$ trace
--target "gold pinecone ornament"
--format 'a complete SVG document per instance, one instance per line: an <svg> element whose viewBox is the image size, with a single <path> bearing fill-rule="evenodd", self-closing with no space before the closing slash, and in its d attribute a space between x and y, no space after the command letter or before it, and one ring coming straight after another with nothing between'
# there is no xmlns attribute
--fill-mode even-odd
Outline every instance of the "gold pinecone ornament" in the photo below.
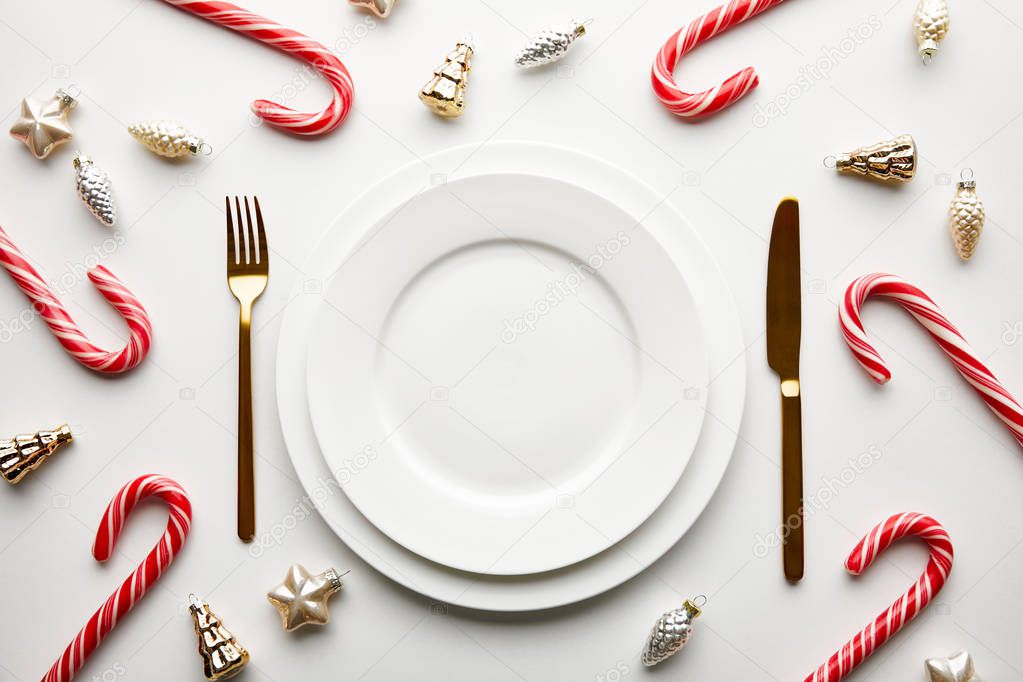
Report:
<svg viewBox="0 0 1023 682"><path fill-rule="evenodd" d="M961 180L958 184L956 195L950 206L949 213L950 228L956 250L960 258L964 261L969 260L973 255L983 230L986 216L983 202L978 197L972 171L964 171Z"/></svg>
<svg viewBox="0 0 1023 682"><path fill-rule="evenodd" d="M190 155L202 154L207 155L212 152L212 148L199 137L180 124L172 121L143 121L129 126L128 131L133 137L151 151L161 156L169 158L178 158Z"/></svg>
<svg viewBox="0 0 1023 682"><path fill-rule="evenodd" d="M870 146L862 147L848 153L835 156L835 167L838 172L860 175L885 182L907 182L914 177L917 165L917 154L915 141L911 135L901 135L893 139L886 140Z"/></svg>
<svg viewBox="0 0 1023 682"><path fill-rule="evenodd" d="M226 628L218 616L210 609L209 605L194 594L189 594L189 610L193 618L195 632L198 638L198 650L202 659L204 676L209 680L214 681L231 678L241 671L249 662L249 655L247 651Z"/></svg>
<svg viewBox="0 0 1023 682"><path fill-rule="evenodd" d="M49 431L41 431L35 434L18 435L9 440L0 440L0 473L7 482L13 485L18 483L26 476L39 467L59 448L73 440L70 428L66 424Z"/></svg>
<svg viewBox="0 0 1023 682"><path fill-rule="evenodd" d="M947 0L920 0L917 6L914 17L914 32L918 45L918 51L925 64L929 63L939 48L939 44L945 37L950 29L950 12Z"/></svg>
<svg viewBox="0 0 1023 682"><path fill-rule="evenodd" d="M447 119L461 116L464 110L468 74L471 69L471 60L474 50L472 45L467 39L457 43L454 50L446 56L444 64L435 69L433 78L423 86L419 94L419 99L436 114Z"/></svg>

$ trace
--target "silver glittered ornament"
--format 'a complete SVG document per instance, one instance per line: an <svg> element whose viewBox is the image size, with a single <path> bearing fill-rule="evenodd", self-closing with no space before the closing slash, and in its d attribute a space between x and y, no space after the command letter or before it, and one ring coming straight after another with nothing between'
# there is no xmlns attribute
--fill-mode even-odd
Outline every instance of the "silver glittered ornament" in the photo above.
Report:
<svg viewBox="0 0 1023 682"><path fill-rule="evenodd" d="M918 51L925 64L929 63L938 50L939 44L945 37L950 29L950 10L947 0L919 0L914 17L914 32L918 45Z"/></svg>
<svg viewBox="0 0 1023 682"><path fill-rule="evenodd" d="M643 665L649 667L656 665L676 654L689 640L695 618L699 617L702 612L700 607L706 602L706 598L701 596L692 601L687 599L682 607L664 613L655 624L648 637L641 658ZM700 601L699 607L694 601Z"/></svg>
<svg viewBox="0 0 1023 682"><path fill-rule="evenodd" d="M90 158L78 153L73 160L73 165L75 169L75 184L79 196L96 218L106 226L113 226L116 221L116 214L111 191L111 182L107 174L94 163Z"/></svg>
<svg viewBox="0 0 1023 682"><path fill-rule="evenodd" d="M582 22L573 20L566 24L554 27L545 28L532 38L528 44L521 50L514 61L518 66L524 68L532 68L548 64L562 59L567 53L577 39L585 34L588 21Z"/></svg>

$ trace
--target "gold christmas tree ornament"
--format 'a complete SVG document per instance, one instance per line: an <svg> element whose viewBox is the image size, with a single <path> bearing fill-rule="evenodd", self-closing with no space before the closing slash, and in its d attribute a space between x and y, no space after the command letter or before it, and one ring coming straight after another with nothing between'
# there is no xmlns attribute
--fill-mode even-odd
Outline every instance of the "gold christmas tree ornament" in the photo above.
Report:
<svg viewBox="0 0 1023 682"><path fill-rule="evenodd" d="M465 94L474 48L470 40L466 39L456 44L455 50L448 54L443 65L435 69L433 78L420 90L419 99L436 114L447 119L461 116L464 110Z"/></svg>
<svg viewBox="0 0 1023 682"><path fill-rule="evenodd" d="M947 0L919 0L914 17L914 34L917 41L919 53L925 64L929 64L939 48L939 44L946 36L950 29L950 12Z"/></svg>
<svg viewBox="0 0 1023 682"><path fill-rule="evenodd" d="M158 155L169 158L176 158L199 154L208 155L212 153L212 147L206 143L199 137L180 124L170 121L143 121L129 126L128 131L132 136L150 150Z"/></svg>
<svg viewBox="0 0 1023 682"><path fill-rule="evenodd" d="M77 100L67 91L60 89L51 99L43 100L28 96L22 100L20 115L10 129L11 136L24 143L36 158L44 159L57 147L66 142L72 137L72 131L68 122L68 114L77 104Z"/></svg>
<svg viewBox="0 0 1023 682"><path fill-rule="evenodd" d="M65 424L50 431L41 431L35 434L19 435L9 440L0 440L0 473L7 482L13 485L18 483L31 472L38 468L58 449L64 445L72 442L73 438L69 426Z"/></svg>
<svg viewBox="0 0 1023 682"><path fill-rule="evenodd" d="M279 612L283 628L289 632L307 624L324 625L329 621L328 600L343 588L341 577L347 573L339 575L336 570L330 569L314 576L300 564L294 564L289 569L284 581L267 594L268 600Z"/></svg>
<svg viewBox="0 0 1023 682"><path fill-rule="evenodd" d="M983 230L986 217L984 205L978 196L972 170L968 169L963 171L956 193L949 210L950 228L956 250L960 258L964 261L969 260L974 253Z"/></svg>
<svg viewBox="0 0 1023 682"><path fill-rule="evenodd" d="M843 154L839 154L834 157L834 167L838 172L864 176L884 182L907 182L914 177L917 165L917 153L915 141L911 135L901 135L893 139L884 141Z"/></svg>
<svg viewBox="0 0 1023 682"><path fill-rule="evenodd" d="M189 611L192 616L195 632L198 638L198 650L202 660L204 676L212 681L227 679L239 673L249 662L249 653L226 628L218 616L210 609L209 605L194 594L189 594Z"/></svg>
<svg viewBox="0 0 1023 682"><path fill-rule="evenodd" d="M380 18L387 18L391 12L395 4L396 0L349 0L349 4L367 9Z"/></svg>

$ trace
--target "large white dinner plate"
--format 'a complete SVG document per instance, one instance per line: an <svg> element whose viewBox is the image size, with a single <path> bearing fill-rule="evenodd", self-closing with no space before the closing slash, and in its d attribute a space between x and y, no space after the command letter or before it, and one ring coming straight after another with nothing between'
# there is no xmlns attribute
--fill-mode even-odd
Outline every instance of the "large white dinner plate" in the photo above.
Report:
<svg viewBox="0 0 1023 682"><path fill-rule="evenodd" d="M450 180L417 193L372 225L349 252L330 252L338 266L316 313L307 354L309 405L321 452L331 470L340 473L343 491L365 517L396 542L433 561L465 571L502 575L540 573L576 563L612 546L645 521L676 484L690 458L704 420L708 373L702 326L685 278L661 244L630 214L587 189L554 178L516 173L492 173ZM345 463L357 452L373 452L372 462L353 477Z"/></svg>
<svg viewBox="0 0 1023 682"><path fill-rule="evenodd" d="M469 608L497 611L524 611L550 608L586 599L621 584L657 560L687 532L711 498L729 463L742 415L746 378L743 340L736 307L725 280L705 245L662 196L618 169L587 156L555 147L517 143L489 143L472 152L465 148L454 149L403 168L351 204L326 233L303 270L305 274L284 317L278 350L277 373L278 410L288 451L303 486L330 528L370 566L402 585L437 600ZM665 247L686 275L708 341L709 385L706 420L693 455L678 484L648 520L614 546L589 559L553 572L522 576L489 576L455 570L432 562L394 542L367 520L337 487L333 474L321 455L309 416L306 386L306 349L323 295L321 284L337 270L336 253L347 253L370 226L395 209L396 199L431 186L431 176L447 172L452 179L496 172L539 173L583 186L605 197L637 218ZM353 453L345 477L355 477L373 463L365 453Z"/></svg>

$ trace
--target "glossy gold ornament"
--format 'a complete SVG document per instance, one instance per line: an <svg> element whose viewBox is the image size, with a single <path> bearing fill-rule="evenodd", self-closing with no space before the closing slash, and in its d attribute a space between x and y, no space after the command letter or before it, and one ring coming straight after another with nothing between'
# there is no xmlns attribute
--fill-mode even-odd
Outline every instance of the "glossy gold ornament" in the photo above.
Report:
<svg viewBox="0 0 1023 682"><path fill-rule="evenodd" d="M984 682L975 672L973 660L968 652L960 652L948 658L938 658L928 659L925 663L925 668L929 676L930 682Z"/></svg>
<svg viewBox="0 0 1023 682"><path fill-rule="evenodd" d="M976 186L971 169L963 172L961 180L958 184L956 195L950 206L949 213L950 228L956 250L960 258L965 261L970 259L974 253L983 230L986 217L985 209L976 192Z"/></svg>
<svg viewBox="0 0 1023 682"><path fill-rule="evenodd" d="M189 155L208 154L212 153L212 148L199 137L180 124L170 121L143 121L129 126L128 131L133 137L151 151L161 156L169 158L177 158Z"/></svg>
<svg viewBox="0 0 1023 682"><path fill-rule="evenodd" d="M391 12L397 0L349 0L350 4L367 9L380 18L387 18Z"/></svg>
<svg viewBox="0 0 1023 682"><path fill-rule="evenodd" d="M835 167L838 172L861 175L885 182L907 182L914 177L917 165L917 153L914 138L909 135L901 135L895 138L857 149L845 154L840 154L835 157Z"/></svg>
<svg viewBox="0 0 1023 682"><path fill-rule="evenodd" d="M945 38L950 28L950 12L947 0L919 0L914 17L914 34L917 40L919 53L925 64L929 63L938 50L940 42Z"/></svg>
<svg viewBox="0 0 1023 682"><path fill-rule="evenodd" d="M419 99L437 115L447 118L453 118L461 116L464 110L466 88L468 75L471 69L471 60L474 50L473 46L467 40L457 43L455 50L448 54L443 65L439 66L434 72L434 77L420 90Z"/></svg>
<svg viewBox="0 0 1023 682"><path fill-rule="evenodd" d="M44 159L57 147L66 142L72 137L72 131L67 121L68 112L77 105L76 99L64 90L58 90L53 97L46 101L31 97L22 99L20 115L10 129L11 136L24 143L36 158Z"/></svg>
<svg viewBox="0 0 1023 682"><path fill-rule="evenodd" d="M70 428L66 424L49 431L41 431L35 434L19 435L9 440L0 440L0 473L7 482L13 485L18 483L31 472L40 467L57 449L73 440Z"/></svg>
<svg viewBox="0 0 1023 682"><path fill-rule="evenodd" d="M312 575L302 565L294 564L289 569L284 581L267 594L268 601L279 611L283 628L289 632L307 624L325 625L329 620L328 600L343 587L341 576L333 568L317 575Z"/></svg>
<svg viewBox="0 0 1023 682"><path fill-rule="evenodd" d="M198 639L198 650L202 659L204 676L212 681L227 679L239 673L249 662L249 653L226 628L218 616L210 609L209 605L194 594L189 594L189 610L193 618L194 629Z"/></svg>

